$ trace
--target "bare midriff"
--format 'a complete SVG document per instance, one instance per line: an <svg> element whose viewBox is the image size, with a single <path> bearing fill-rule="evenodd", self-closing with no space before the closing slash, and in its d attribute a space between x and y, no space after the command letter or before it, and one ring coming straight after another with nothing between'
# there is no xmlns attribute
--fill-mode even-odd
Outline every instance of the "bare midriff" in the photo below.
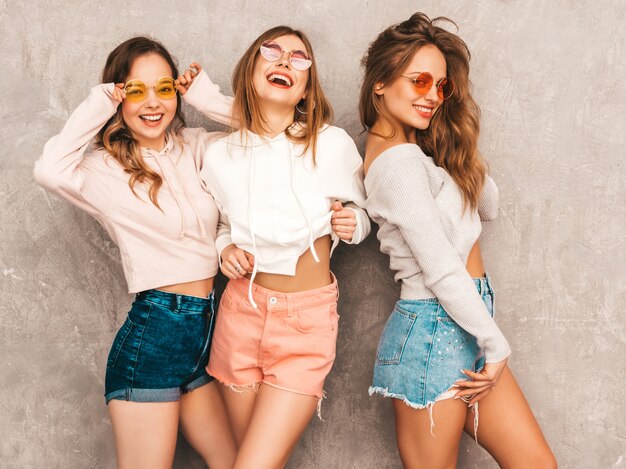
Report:
<svg viewBox="0 0 626 469"><path fill-rule="evenodd" d="M290 293L311 290L326 286L332 283L330 272L330 258L331 238L327 235L317 239L314 243L314 246L320 262L315 261L310 249L309 249L299 257L296 267L296 272L294 276L260 272L257 273L254 279L254 283L262 287L279 292Z"/></svg>
<svg viewBox="0 0 626 469"><path fill-rule="evenodd" d="M210 278L165 286L155 288L158 290L178 294L203 298L207 298L213 289L214 276Z"/></svg>
<svg viewBox="0 0 626 469"><path fill-rule="evenodd" d="M466 267L471 277L476 278L481 278L485 275L485 271L481 253L480 248L479 242L477 240L471 250L468 257Z"/></svg>

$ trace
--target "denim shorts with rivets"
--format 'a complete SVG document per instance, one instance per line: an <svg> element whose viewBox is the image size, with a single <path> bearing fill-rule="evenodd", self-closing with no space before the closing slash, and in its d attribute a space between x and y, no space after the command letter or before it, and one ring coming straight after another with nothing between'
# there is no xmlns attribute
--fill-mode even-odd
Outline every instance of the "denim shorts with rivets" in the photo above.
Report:
<svg viewBox="0 0 626 469"><path fill-rule="evenodd" d="M107 404L112 399L140 402L167 402L180 400L181 395L203 386L213 380L206 372L205 368L208 362L215 317L213 292L206 298L176 294L153 289L138 293L125 321L115 338L108 356L105 383L105 396Z"/></svg>
<svg viewBox="0 0 626 469"><path fill-rule="evenodd" d="M465 369L477 371L481 370L484 364L484 357L474 337L459 326L446 312L436 298L414 300L398 300L385 326L378 347L373 380L369 393L400 399L412 408L421 408L432 406L435 401L452 397L454 393L447 392L457 380L467 378L461 371ZM473 279L477 288L490 314L494 315L494 296L489 277Z"/></svg>

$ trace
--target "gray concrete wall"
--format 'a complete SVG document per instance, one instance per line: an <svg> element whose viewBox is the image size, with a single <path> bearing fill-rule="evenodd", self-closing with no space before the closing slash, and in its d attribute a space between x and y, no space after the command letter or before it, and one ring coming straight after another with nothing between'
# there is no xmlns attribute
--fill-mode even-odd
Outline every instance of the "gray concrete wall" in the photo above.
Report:
<svg viewBox="0 0 626 469"><path fill-rule="evenodd" d="M84 0L11 2L0 0L0 95L2 99L0 165L0 290L3 296L0 312L0 466L4 468L114 468L114 449L110 424L102 395L106 353L129 304L117 249L93 219L35 185L30 173L46 139L59 131L68 116L96 82L109 50L134 34L150 34L165 43L184 66L194 59L201 61L215 81L228 92L231 70L247 45L264 29L284 22L306 30L314 44L324 87L335 108L338 123L362 144L356 109L361 75L359 61L367 45L380 30L420 9L432 16L446 15L456 20L473 53L472 74L477 99L483 110L481 145L502 194L499 220L485 226L482 248L498 294L498 321L514 348L511 363L562 468L624 468L624 351L626 182L624 162L626 103L625 4L622 0L580 1L503 0L254 2L241 0L132 2ZM292 456L290 468L400 468L394 442L390 402L367 396L377 341L398 291L376 241L372 236L361 247L343 246L332 261L341 283L341 324L337 362L328 380L323 422L313 421ZM460 468L493 468L497 465L467 437L461 447ZM181 438L175 467L202 468L199 459ZM212 125L188 109L191 125Z"/></svg>

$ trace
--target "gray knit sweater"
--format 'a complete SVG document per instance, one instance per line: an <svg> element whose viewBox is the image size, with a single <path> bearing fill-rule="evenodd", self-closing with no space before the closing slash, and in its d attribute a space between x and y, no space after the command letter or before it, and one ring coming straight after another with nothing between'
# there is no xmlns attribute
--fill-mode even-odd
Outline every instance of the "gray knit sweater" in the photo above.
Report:
<svg viewBox="0 0 626 469"><path fill-rule="evenodd" d="M487 175L478 210L463 209L462 195L457 185L446 170L438 166L415 144L402 144L384 151L371 165L365 179L365 186L367 194L366 208L370 216L379 226L378 237L381 243L381 251L390 256L390 268L396 272L395 279L402 282L401 299L437 298L446 311L460 327L475 336L480 347L484 350L487 363L496 363L506 358L511 352L508 342L488 312L466 268L467 257L481 231L481 220L494 220L498 209L498 190L492 179Z"/></svg>

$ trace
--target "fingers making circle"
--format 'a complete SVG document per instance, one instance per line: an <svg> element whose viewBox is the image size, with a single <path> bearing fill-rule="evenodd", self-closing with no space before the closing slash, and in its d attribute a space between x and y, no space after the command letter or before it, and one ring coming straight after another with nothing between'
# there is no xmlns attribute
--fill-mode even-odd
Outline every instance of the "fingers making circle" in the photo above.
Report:
<svg viewBox="0 0 626 469"><path fill-rule="evenodd" d="M120 102L121 103L125 99L126 95L124 91L124 83L116 83L114 87L112 94L112 98L116 101Z"/></svg>
<svg viewBox="0 0 626 469"><path fill-rule="evenodd" d="M202 71L202 67L198 62L192 61L189 66L189 68L195 71L195 73L194 77Z"/></svg>

